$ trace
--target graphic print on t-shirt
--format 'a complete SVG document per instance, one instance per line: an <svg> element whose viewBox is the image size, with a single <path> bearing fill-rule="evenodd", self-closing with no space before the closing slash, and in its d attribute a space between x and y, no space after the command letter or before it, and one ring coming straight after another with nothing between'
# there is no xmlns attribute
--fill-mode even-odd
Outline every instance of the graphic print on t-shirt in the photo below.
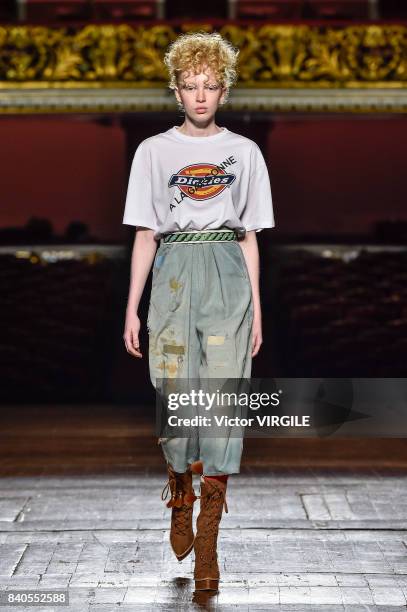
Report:
<svg viewBox="0 0 407 612"><path fill-rule="evenodd" d="M237 162L231 157L221 165L217 165L212 163L200 163L190 164L182 168L176 173L171 176L168 185L169 187L176 186L180 189L179 199L175 196L175 204L170 204L171 211L176 205L181 203L184 198L188 197L196 201L204 201L216 197L234 182L236 178L235 174L226 172L222 166Z"/></svg>
<svg viewBox="0 0 407 612"><path fill-rule="evenodd" d="M139 228L148 228L154 231L154 236L157 241L164 235L173 231L211 229L226 226L233 229L260 230L267 227L274 227L273 208L269 175L266 163L259 146L249 138L226 130L213 136L198 137L183 135L174 128L144 139L139 143L133 158L127 191L123 223Z"/></svg>

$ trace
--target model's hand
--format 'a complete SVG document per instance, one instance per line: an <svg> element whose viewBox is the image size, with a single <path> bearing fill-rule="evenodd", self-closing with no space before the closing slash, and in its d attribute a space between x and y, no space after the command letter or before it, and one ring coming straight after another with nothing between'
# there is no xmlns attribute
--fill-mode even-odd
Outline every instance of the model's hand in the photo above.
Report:
<svg viewBox="0 0 407 612"><path fill-rule="evenodd" d="M254 313L252 328L252 357L256 356L259 352L262 341L262 327L261 316Z"/></svg>
<svg viewBox="0 0 407 612"><path fill-rule="evenodd" d="M139 340L140 320L137 314L128 312L126 315L125 331L123 336L125 343L127 352L131 354L136 357L141 358L142 354L139 347Z"/></svg>

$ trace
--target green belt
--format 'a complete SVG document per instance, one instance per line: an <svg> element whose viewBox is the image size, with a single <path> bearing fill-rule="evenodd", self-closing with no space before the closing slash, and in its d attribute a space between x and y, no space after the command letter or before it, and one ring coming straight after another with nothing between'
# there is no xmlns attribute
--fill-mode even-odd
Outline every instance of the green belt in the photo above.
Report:
<svg viewBox="0 0 407 612"><path fill-rule="evenodd" d="M165 243L172 243L176 242L189 243L203 242L224 241L237 240L237 234L235 230L231 229L220 229L214 230L190 231L179 231L166 234L160 240Z"/></svg>

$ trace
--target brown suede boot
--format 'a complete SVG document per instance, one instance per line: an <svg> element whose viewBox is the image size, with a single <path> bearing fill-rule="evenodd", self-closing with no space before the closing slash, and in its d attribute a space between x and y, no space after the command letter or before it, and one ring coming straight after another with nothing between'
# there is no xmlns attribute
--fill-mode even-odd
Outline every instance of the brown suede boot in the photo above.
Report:
<svg viewBox="0 0 407 612"><path fill-rule="evenodd" d="M197 530L194 541L195 563L194 573L195 585L195 590L218 590L218 585L220 576L217 558L217 542L219 526L222 515L223 507L225 507L225 512L228 512L226 500L226 495L227 481L223 482L215 479L209 479L205 478L203 483L201 479L200 512L197 521Z"/></svg>
<svg viewBox="0 0 407 612"><path fill-rule="evenodd" d="M170 536L170 542L173 550L179 562L186 557L192 550L194 541L194 535L192 526L193 510L193 504L197 498L192 485L192 473L189 465L186 473L179 473L174 471L171 465L167 463L169 479L162 492L161 496L162 500L166 499L169 491L171 491L171 497L165 506L172 508ZM167 489L166 493L164 498L164 491Z"/></svg>

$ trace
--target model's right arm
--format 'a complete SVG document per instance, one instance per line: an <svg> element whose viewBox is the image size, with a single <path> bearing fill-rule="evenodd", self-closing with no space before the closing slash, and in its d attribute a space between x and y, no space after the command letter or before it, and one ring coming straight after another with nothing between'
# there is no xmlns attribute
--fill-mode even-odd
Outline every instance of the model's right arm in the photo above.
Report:
<svg viewBox="0 0 407 612"><path fill-rule="evenodd" d="M138 314L139 305L146 281L153 263L157 247L157 242L154 237L154 231L151 229L138 227L135 233L131 262L130 283L126 315L124 335L123 336L127 351L136 357L142 358L139 341L140 321Z"/></svg>

